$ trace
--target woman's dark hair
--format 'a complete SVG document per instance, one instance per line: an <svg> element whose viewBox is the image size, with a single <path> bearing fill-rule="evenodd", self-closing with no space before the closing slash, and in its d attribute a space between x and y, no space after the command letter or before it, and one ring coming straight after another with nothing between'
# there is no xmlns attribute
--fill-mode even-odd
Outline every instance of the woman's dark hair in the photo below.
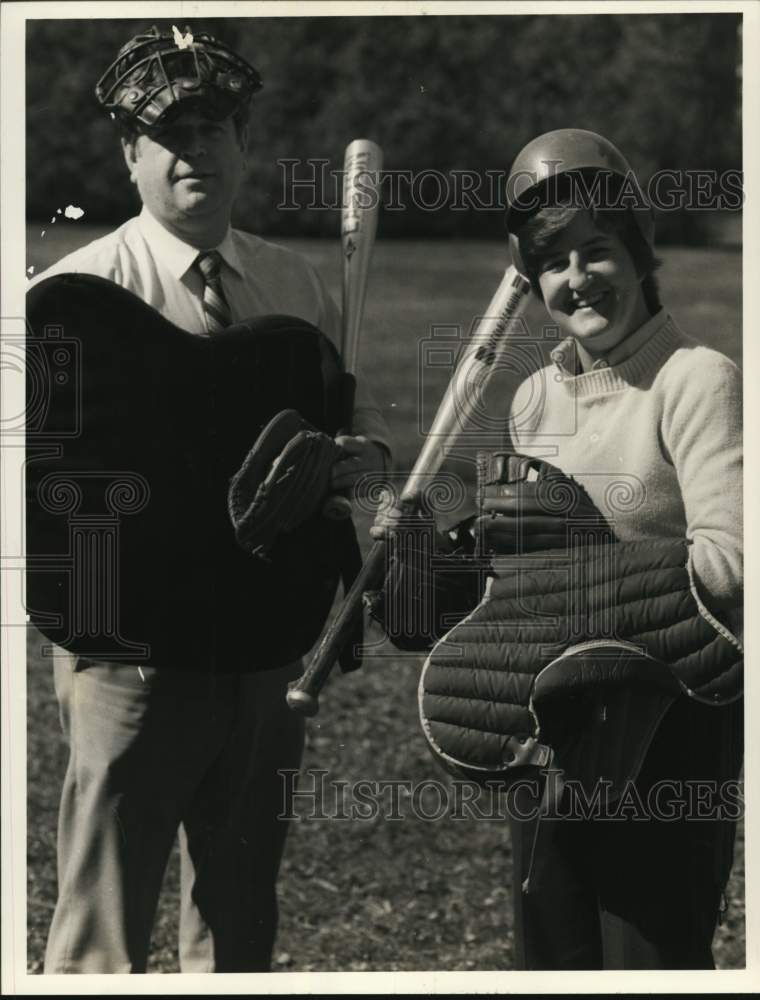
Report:
<svg viewBox="0 0 760 1000"><path fill-rule="evenodd" d="M630 255L641 281L645 303L651 315L661 308L658 285L654 273L661 263L642 233L631 208L607 208L593 205L586 209L573 204L558 204L542 208L522 221L515 230L520 244L520 250L528 277L534 292L542 299L538 278L541 265L552 245L562 232L568 227L579 212L588 210L596 227L619 238Z"/></svg>

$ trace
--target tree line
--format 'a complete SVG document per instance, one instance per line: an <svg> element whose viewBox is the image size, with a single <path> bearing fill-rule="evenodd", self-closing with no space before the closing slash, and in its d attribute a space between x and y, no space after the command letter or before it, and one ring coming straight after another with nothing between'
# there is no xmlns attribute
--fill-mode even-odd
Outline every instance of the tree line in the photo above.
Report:
<svg viewBox="0 0 760 1000"><path fill-rule="evenodd" d="M385 155L383 235L495 237L503 234L503 180L514 155L534 136L554 128L581 127L602 133L619 145L644 183L661 171L721 174L741 171L740 14L318 17L222 19L187 22L191 31L204 29L233 46L261 71L265 87L254 99L250 130L250 172L237 206L236 223L261 234L334 236L340 226L334 188L347 142L367 136L382 145ZM94 101L94 84L127 39L150 26L151 21L127 20L27 21L27 204L29 219L43 219L66 202L83 207L90 222L117 223L134 213L138 202L126 174L113 125ZM666 239L700 241L705 214L681 206L660 216L659 233Z"/></svg>

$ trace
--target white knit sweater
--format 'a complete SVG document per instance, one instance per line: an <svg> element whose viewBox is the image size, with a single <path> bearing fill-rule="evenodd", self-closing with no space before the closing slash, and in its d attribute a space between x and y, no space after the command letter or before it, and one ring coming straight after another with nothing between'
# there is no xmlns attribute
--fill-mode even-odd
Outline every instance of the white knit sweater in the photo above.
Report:
<svg viewBox="0 0 760 1000"><path fill-rule="evenodd" d="M637 349L622 361L603 367L575 375L573 339L564 342L552 355L555 363L538 371L519 387L511 408L510 433L518 451L544 458L581 482L622 540L685 537L692 543L689 562L707 608L736 630L739 626L742 594L742 441L741 372L727 357L688 338L663 310L630 336Z"/></svg>

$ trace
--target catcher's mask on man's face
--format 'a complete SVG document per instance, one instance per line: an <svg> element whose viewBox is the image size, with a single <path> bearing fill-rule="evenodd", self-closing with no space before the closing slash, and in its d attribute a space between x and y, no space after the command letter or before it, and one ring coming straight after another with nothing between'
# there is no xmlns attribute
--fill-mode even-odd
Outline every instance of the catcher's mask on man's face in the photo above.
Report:
<svg viewBox="0 0 760 1000"><path fill-rule="evenodd" d="M149 32L135 37L123 47L96 85L96 98L113 118L136 129L148 130L163 126L174 116L187 108L202 109L205 117L221 119L244 112L252 96L263 84L256 69L226 45L205 33L191 34L187 27L184 34L173 28L172 32L161 32L155 25Z"/></svg>
<svg viewBox="0 0 760 1000"><path fill-rule="evenodd" d="M133 182L137 186L142 203L160 224L180 238L199 246L214 246L221 240L229 224L233 203L241 184L245 168L245 131L238 133L231 117L216 122L192 110L173 117L165 128L146 130L134 140L123 140L124 157Z"/></svg>

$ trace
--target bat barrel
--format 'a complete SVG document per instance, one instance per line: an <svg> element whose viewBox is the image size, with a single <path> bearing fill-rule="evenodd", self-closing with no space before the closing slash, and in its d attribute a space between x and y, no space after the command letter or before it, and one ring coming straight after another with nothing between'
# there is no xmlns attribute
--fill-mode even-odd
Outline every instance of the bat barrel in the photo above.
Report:
<svg viewBox="0 0 760 1000"><path fill-rule="evenodd" d="M343 255L343 335L342 352L346 371L356 373L360 331L366 293L370 261L376 233L380 204L380 176L383 160L382 148L370 140L358 139L350 143L345 152L341 236Z"/></svg>
<svg viewBox="0 0 760 1000"><path fill-rule="evenodd" d="M471 340L467 345L448 386L426 440L401 494L403 500L414 500L439 470L462 432L471 426L481 402L482 391L489 378L497 368L508 347L510 336L510 326L523 312L529 299L530 283L513 267L509 265Z"/></svg>
<svg viewBox="0 0 760 1000"><path fill-rule="evenodd" d="M341 354L345 371L346 385L350 391L343 407L342 433L350 435L354 405L355 377L357 370L361 327L371 255L375 237L380 204L379 187L383 156L381 148L370 140L358 139L349 144L345 152L341 237L343 256L343 300ZM323 507L323 515L330 520L342 520L351 516L352 508L348 493L338 493L328 499Z"/></svg>

